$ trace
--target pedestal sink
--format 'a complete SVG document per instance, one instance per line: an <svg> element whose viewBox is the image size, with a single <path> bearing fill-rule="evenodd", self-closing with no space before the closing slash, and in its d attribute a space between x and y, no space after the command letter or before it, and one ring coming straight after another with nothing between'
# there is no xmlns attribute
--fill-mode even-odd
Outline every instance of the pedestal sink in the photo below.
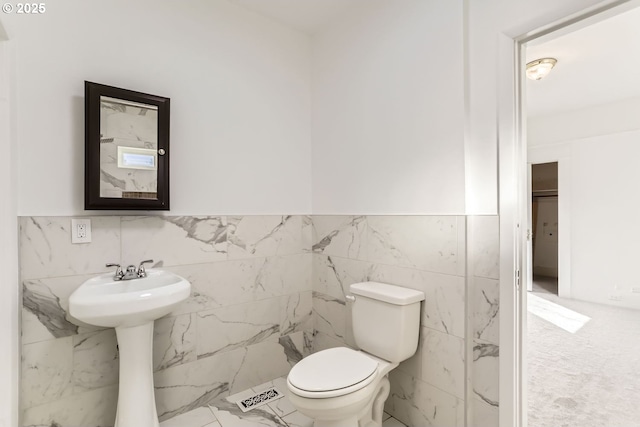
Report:
<svg viewBox="0 0 640 427"><path fill-rule="evenodd" d="M163 270L149 269L146 277L128 280L114 280L113 274L106 274L88 280L72 293L69 299L70 314L77 319L91 325L115 328L118 342L120 358L119 392L115 427L159 427L154 395L152 360L153 326L155 320L169 313L190 295L191 284L182 277Z"/></svg>

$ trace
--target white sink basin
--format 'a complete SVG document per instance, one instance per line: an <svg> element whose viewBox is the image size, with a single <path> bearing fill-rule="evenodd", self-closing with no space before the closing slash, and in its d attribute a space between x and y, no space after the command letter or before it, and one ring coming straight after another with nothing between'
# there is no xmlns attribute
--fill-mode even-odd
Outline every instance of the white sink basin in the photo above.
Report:
<svg viewBox="0 0 640 427"><path fill-rule="evenodd" d="M72 293L69 299L69 309L72 316L81 321L96 326L120 328L142 325L159 318L171 312L176 305L188 298L191 286L189 282L182 277L166 271L154 269L148 269L146 278L116 281L112 272L88 280Z"/></svg>

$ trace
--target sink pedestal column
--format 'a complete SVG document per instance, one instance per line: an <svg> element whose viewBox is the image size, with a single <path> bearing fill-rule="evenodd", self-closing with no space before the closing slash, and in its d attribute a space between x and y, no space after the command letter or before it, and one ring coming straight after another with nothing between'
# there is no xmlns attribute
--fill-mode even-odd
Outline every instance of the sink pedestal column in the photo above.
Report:
<svg viewBox="0 0 640 427"><path fill-rule="evenodd" d="M140 326L128 327L117 327L116 332L119 350L120 365L119 376L119 392L115 427L159 427L156 409L154 391L152 360L153 329L154 323L149 322Z"/></svg>

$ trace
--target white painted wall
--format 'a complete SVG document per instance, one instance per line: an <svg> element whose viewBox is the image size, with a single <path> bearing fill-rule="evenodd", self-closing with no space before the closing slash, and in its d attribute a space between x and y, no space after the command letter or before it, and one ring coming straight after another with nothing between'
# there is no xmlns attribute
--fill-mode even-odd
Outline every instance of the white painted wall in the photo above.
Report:
<svg viewBox="0 0 640 427"><path fill-rule="evenodd" d="M529 123L527 131L528 137L528 146L533 147L557 145L567 141L590 137L630 131L640 128L640 98L629 98L612 103L546 116L529 118Z"/></svg>
<svg viewBox="0 0 640 427"><path fill-rule="evenodd" d="M233 214L310 213L310 52L309 37L223 0L191 0L187 3L151 0L92 2L80 0L63 0L47 5L47 12L39 16L3 14L2 21L16 49L19 199L18 215L70 215L83 213L84 159L84 80L171 97L171 214Z"/></svg>
<svg viewBox="0 0 640 427"><path fill-rule="evenodd" d="M0 349L0 378L4 379L0 383L0 427L12 427L18 425L19 324L18 259L15 164L15 137L12 116L12 96L10 86L12 55L10 43L6 39L1 23L0 26L0 154L0 227Z"/></svg>
<svg viewBox="0 0 640 427"><path fill-rule="evenodd" d="M560 201L563 199L563 187L567 185L571 187L569 222L560 222L560 236L569 226L571 238L571 284L570 297L599 303L636 308L640 308L640 295L632 293L633 288L640 288L640 283L630 271L630 267L637 263L637 242L640 238L640 227L634 213L640 210L640 195L637 190L637 184L640 180L640 171L637 166L637 160L640 156L640 116L632 117L633 112L640 113L640 99L632 99L621 102L545 117L533 118L529 120L530 155L539 159L544 153L557 152L559 148L566 153L565 162L571 163L567 181L559 180Z"/></svg>
<svg viewBox="0 0 640 427"><path fill-rule="evenodd" d="M464 213L464 167L463 23L462 1L419 0L399 1L371 0L313 38L313 167L313 213L320 214L442 214Z"/></svg>
<svg viewBox="0 0 640 427"><path fill-rule="evenodd" d="M633 288L640 288L640 278L633 272L633 268L638 262L638 242L640 238L640 223L636 215L640 210L640 194L638 190L640 171L638 167L640 130L590 138L574 143L572 151L572 181L573 189L572 212L572 294L574 298L602 303L608 303L640 309L640 299L631 294ZM611 301L609 297L620 298L620 301Z"/></svg>

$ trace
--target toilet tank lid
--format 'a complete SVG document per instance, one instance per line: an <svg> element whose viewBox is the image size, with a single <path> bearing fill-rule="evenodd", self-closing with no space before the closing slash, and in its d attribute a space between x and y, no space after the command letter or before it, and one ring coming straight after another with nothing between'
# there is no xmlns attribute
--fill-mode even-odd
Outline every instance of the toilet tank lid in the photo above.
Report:
<svg viewBox="0 0 640 427"><path fill-rule="evenodd" d="M350 286L351 293L390 303L396 305L407 305L421 301L425 299L425 294L421 291L383 283L370 281L370 282L355 283Z"/></svg>

